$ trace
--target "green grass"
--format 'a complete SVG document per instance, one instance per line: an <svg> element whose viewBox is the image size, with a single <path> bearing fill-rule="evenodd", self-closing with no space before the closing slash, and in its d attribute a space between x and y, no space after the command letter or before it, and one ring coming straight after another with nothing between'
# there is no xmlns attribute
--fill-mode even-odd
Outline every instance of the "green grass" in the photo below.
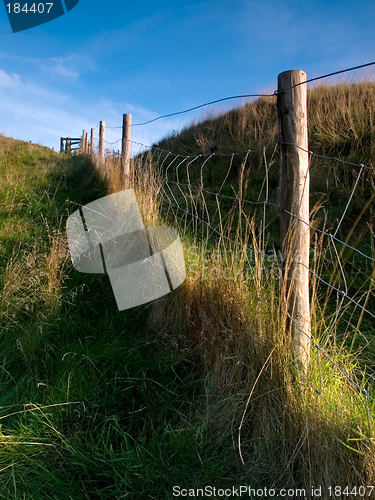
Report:
<svg viewBox="0 0 375 500"><path fill-rule="evenodd" d="M226 195L218 205L214 195L185 191L191 210L229 237L220 239L202 223L171 207L160 188L160 175L154 167L165 158L156 151L144 161L138 160L134 185L146 224L169 222L177 227L184 242L187 278L183 286L156 302L119 313L107 276L78 273L71 265L64 228L68 215L82 205L122 188L115 159L106 161L113 171L109 179L85 156L61 155L36 145L0 137L0 315L0 499L69 499L172 498L172 487L196 488L208 485L225 488L246 484L256 488L298 488L315 486L372 484L375 477L374 408L331 362L313 347L307 381L297 374L292 359L290 341L278 316L278 214L274 209L266 212L265 242L260 227L265 213L237 203L238 193L251 200L264 200L265 150L269 171L269 201L277 202L277 117L274 103L261 100L218 119L205 121L160 145L181 154L198 154L214 146L219 148L203 173L204 188ZM332 90L316 87L309 97L311 149L372 165L373 151L367 111L374 106L372 83ZM327 287L312 280L313 332L316 343L324 343L324 351L374 397L370 376L374 371L372 323L354 305L341 308L334 329L330 327L340 304L335 294L327 298ZM354 175L336 162L327 173L326 163L315 158L312 164L312 203L325 196L315 214L321 228L331 229L345 207ZM362 232L371 219L372 202L356 222L371 193L373 180L368 172L354 197L339 235L344 240L353 227L350 242L366 253L374 255L371 231ZM349 292L373 311L372 270L359 256L350 256L345 266ZM335 251L322 236L313 241L312 266L326 280L341 285L342 275L335 273ZM222 186L229 162L218 154L247 150L249 145L259 152L249 154L247 166L241 173L243 154L234 157L228 181ZM200 187L202 159L191 171L190 183ZM171 187L179 205L186 208L184 195L175 187ZM178 182L189 181L181 167ZM348 130L351 125L357 141L354 146ZM335 116L334 122L324 110L328 107Z"/></svg>
<svg viewBox="0 0 375 500"><path fill-rule="evenodd" d="M128 312L118 312L107 277L84 275L73 270L67 252L64 229L65 219L75 208L105 194L108 186L98 178L90 161L83 157L64 157L39 147L2 138L1 211L7 212L1 235L3 264L2 271L1 313L0 472L0 497L5 498L42 499L148 497L164 494L176 479L201 464L192 444L195 428L189 420L195 395L199 398L201 387L192 367L172 350L166 350L147 324L149 308L144 306ZM23 229L15 233L15 226Z"/></svg>

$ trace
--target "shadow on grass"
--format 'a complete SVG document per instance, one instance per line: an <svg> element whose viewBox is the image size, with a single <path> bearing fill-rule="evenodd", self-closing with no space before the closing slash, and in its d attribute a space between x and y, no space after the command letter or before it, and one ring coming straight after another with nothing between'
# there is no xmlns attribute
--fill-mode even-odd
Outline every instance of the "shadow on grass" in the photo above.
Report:
<svg viewBox="0 0 375 500"><path fill-rule="evenodd" d="M34 199L45 205L41 220L29 229L36 237L15 254L4 275L6 286L0 338L3 365L0 374L2 384L0 392L0 422L3 426L0 440L11 444L0 449L0 468L2 476L1 498L48 499L118 498L128 493L138 499L140 493L166 496L166 484L175 483L175 474L185 474L192 463L199 463L199 457L190 445L192 429L187 415L194 414L192 396L200 390L190 363L180 358L171 350L167 351L147 322L151 305L144 305L125 311L118 311L108 277L77 272L72 266L66 244L65 225L67 216L79 207L106 195L108 186L87 156L59 156L53 168L35 184Z"/></svg>

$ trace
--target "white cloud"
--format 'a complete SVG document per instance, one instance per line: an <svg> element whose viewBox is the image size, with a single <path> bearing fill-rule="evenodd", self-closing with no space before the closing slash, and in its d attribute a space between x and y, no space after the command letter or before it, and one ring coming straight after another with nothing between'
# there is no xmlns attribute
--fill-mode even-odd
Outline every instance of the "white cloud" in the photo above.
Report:
<svg viewBox="0 0 375 500"><path fill-rule="evenodd" d="M63 77L69 80L75 80L80 77L80 73L76 69L77 67L84 68L85 66L90 67L89 61L85 61L85 59L79 55L73 54L68 56L62 57L52 57L45 59L28 58L24 59L25 62L30 63L39 67L42 71L54 74L59 77Z"/></svg>
<svg viewBox="0 0 375 500"><path fill-rule="evenodd" d="M21 83L21 79L19 75L12 73L7 73L4 71L0 69L0 87L13 88L18 88L22 85Z"/></svg>
<svg viewBox="0 0 375 500"><path fill-rule="evenodd" d="M119 102L106 98L99 99L93 101L90 94L84 98L67 94L43 85L30 82L27 77L5 71L0 68L0 130L17 139L28 140L58 149L61 137L77 137L81 135L83 129L87 131L98 126L100 120L106 120L108 142L113 142L121 137L122 116L123 110L132 113L134 123L146 121L155 117L157 113L143 107L124 102ZM171 124L163 120L146 128L135 126L132 139L137 142L151 144L151 136L159 138L170 129ZM121 148L121 141L114 146L117 149ZM114 129L109 127L120 127Z"/></svg>
<svg viewBox="0 0 375 500"><path fill-rule="evenodd" d="M72 79L76 79L79 77L79 73L75 71L69 67L72 62L73 57L57 57L53 58L49 58L46 62L41 64L41 67L46 70L51 71L59 75Z"/></svg>
<svg viewBox="0 0 375 500"><path fill-rule="evenodd" d="M48 73L51 75L57 75L61 80L60 76L68 80L74 80L78 79L83 71L87 69L91 71L96 68L95 62L86 55L72 53L67 56L58 56L41 59L33 57L26 57L15 55L9 56L9 54L1 53L0 51L0 59L6 59L11 60L16 63L22 63L22 67L25 72L29 65L35 74L35 68L40 68L44 73Z"/></svg>

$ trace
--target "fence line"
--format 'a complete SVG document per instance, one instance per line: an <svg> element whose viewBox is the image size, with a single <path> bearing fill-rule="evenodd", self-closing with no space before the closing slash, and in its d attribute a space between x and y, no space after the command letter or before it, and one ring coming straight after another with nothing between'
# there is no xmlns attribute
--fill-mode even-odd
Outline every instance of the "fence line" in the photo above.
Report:
<svg viewBox="0 0 375 500"><path fill-rule="evenodd" d="M185 214L197 219L220 237L232 242L237 243L224 234L223 234L208 221L200 218L198 214L188 210L179 204L172 192L173 202L168 191L170 191L170 185L173 184L181 188L188 187L191 189L199 189L200 192L204 192L215 197L227 198L234 202L239 201L254 205L269 206L275 209L280 209L280 206L274 203L265 201L252 201L242 198L225 195L219 192L213 192L199 186L175 181L168 179L168 172L166 172L163 182L163 197L169 199L168 204L176 208ZM348 290L341 290L325 280L309 267L307 267L308 271L318 279L319 281L338 294L340 298L340 303L333 320L326 335L328 337L335 327L342 309L344 301L347 300L367 314L372 318L375 318L374 314L359 302L349 295ZM362 395L374 402L375 400L366 389L362 387L337 363L324 351L324 347L314 340L312 336L301 330L300 326L293 317L291 319L316 349L334 366L342 373L347 381L359 390ZM326 236L332 241L336 241L357 252L374 262L374 259L328 232L314 227L310 223L309 227L313 230L319 232L322 236ZM335 412L339 414L323 395L322 389L317 389L312 382L306 379L311 387L315 390L318 395L324 399ZM175 162L174 168L176 172L186 162L186 158L179 162ZM257 296L258 301L265 302L264 298ZM345 213L352 198L351 196L345 208ZM289 212L290 216L298 218L296 215ZM177 160L178 155L175 155L172 161ZM307 378L302 370L302 377ZM187 198L182 192L185 202ZM354 192L356 186L354 186L352 192ZM307 223L301 219L298 219L302 222ZM200 158L197 155L195 159Z"/></svg>
<svg viewBox="0 0 375 500"><path fill-rule="evenodd" d="M164 172L161 189L163 199L176 220L181 220L186 230L189 216L194 220L193 224L197 227L200 222L210 231L231 242L240 244L219 230L211 219L206 204L205 211L197 206L200 195L204 201L204 195L215 197L216 201L221 199L248 205L263 207L263 233L266 229L265 211L267 206L278 212L283 212L293 220L305 225L310 231L315 232L322 238L328 238L328 247L332 245L336 261L331 277L332 283L327 281L306 263L297 262L330 291L337 294L338 305L321 344L315 341L310 332L304 329L296 318L288 313L289 319L314 348L333 366L364 396L367 405L369 400L375 402L369 391L362 387L338 364L324 350L331 333L337 325L340 317L345 313L345 301L374 319L374 315L367 307L367 301L372 289L364 293L363 288L372 277L362 274L366 278L352 297L349 293L349 288L345 273L346 262L341 262L343 247L373 263L375 259L349 243L350 237L345 241L336 237L351 204L362 174L374 172L374 168L363 164L350 162L311 151L293 142L279 140L275 145L288 146L306 153L311 157L325 159L360 168L356 180L335 231L333 233L314 227L312 223L286 207L269 200L269 188L266 184L265 200L251 200L238 196L230 196L221 192L233 168L234 160L242 155L246 157L241 164L244 171L250 154L263 153L268 182L268 169L265 148L228 153L211 153L195 155L180 155L155 146L148 146L128 139L129 143L148 148L141 156L150 157L160 172ZM209 172L210 162L220 157L227 157L229 165L218 193L204 188L204 175ZM307 83L375 64L374 62L302 81L272 95L258 95L264 97L274 97ZM143 124L133 124L132 126L143 125L159 119L184 113L214 103L240 97L258 97L254 94L246 96L235 96L214 101L187 110L158 117ZM301 374L311 388L343 419L334 407L322 393L323 388L317 389L302 369ZM190 172L194 165L200 171L195 173L195 178L198 182L192 184ZM104 131L101 135L103 143L112 145L121 141L110 142L104 141ZM336 283L339 278L343 281L344 291ZM265 246L259 253L262 258L265 254ZM180 182L183 176L180 171L186 176L186 182ZM256 297L260 302L267 302L261 297ZM354 299L358 293L362 297L358 300ZM336 243L342 246L339 253ZM178 201L182 195L183 203ZM93 138L90 143L93 150ZM309 161L309 172L312 165ZM122 127L107 127L114 129ZM285 261L285 254L281 260ZM177 215L182 212L184 216ZM320 371L320 359L318 355Z"/></svg>
<svg viewBox="0 0 375 500"><path fill-rule="evenodd" d="M142 126L151 123L155 121L169 117L187 113L191 111L205 107L214 104L225 101L243 98L266 97L274 97L281 93L276 89L273 94L255 94L257 93L249 94L239 95L222 98L199 105L188 109L167 114L159 116L151 120L141 123L134 123L130 126ZM285 92L294 88L300 85L309 83L334 76L340 74L353 71L367 67L375 65L375 61L373 62L367 63L322 75L317 77L305 80L294 85L282 91ZM116 126L112 127L106 127L112 129L121 129L123 126ZM120 141L120 140L108 144L114 144ZM97 126L95 130L99 127ZM59 151L63 151L62 149Z"/></svg>

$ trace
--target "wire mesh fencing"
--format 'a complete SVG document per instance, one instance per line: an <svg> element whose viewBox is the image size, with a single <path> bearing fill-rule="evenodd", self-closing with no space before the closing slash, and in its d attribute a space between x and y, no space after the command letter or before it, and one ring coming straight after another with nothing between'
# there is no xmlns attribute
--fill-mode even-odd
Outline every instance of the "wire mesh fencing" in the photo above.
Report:
<svg viewBox="0 0 375 500"><path fill-rule="evenodd" d="M280 230L280 214L285 211L291 219L306 224L310 231L310 262L308 267L310 287L311 332L304 332L297 317L289 315L288 319L307 337L311 347L310 369L306 372L299 370L300 375L322 404L352 429L352 420L347 403L343 404L337 393L338 385L360 403L368 428L355 431L358 439L372 439L371 416L373 412L375 371L373 324L375 313L374 281L375 277L374 216L375 183L372 157L350 162L347 157L361 158L353 145L354 127L344 111L329 123L329 130L320 130L320 123L311 125L312 142L320 147L327 136L331 141L331 147L309 151L310 195L310 217L307 222L280 204L279 180L280 142L277 137L277 116L273 122L261 115L265 100L277 109L272 99L276 94L249 95L244 97L259 97L257 122L247 123L246 108L236 114L234 125L224 122L222 133L224 147L210 131L211 122L206 123L206 130L168 141L149 146L131 140L134 185L140 186L146 178L152 189L152 195L143 199L145 210L154 223L157 218L156 212L177 229L186 244L186 251L201 252L201 266L189 271L203 274L212 272L213 255L219 254L228 268L221 268L222 279L236 279L250 286L259 304L270 304L269 285L279 292L282 285L281 269L286 258L283 254ZM120 127L108 127L107 154L113 160L107 172L113 176L119 170L121 140L118 136ZM336 145L338 134L336 124L347 130L347 141L341 150ZM307 80L303 83L312 82L334 75L375 64L375 62ZM206 106L205 104L181 112L163 115L145 123L132 124L137 126ZM243 130L253 128L254 140L250 141ZM231 150L232 138L237 139L237 147ZM342 151L331 156L326 152ZM241 130L235 129L243 121ZM299 149L299 144L288 144ZM250 143L254 148L243 147Z"/></svg>
<svg viewBox="0 0 375 500"><path fill-rule="evenodd" d="M323 372L329 371L332 377L337 377L355 393L363 398L363 411L369 414L375 402L373 389L374 377L374 358L373 321L375 317L374 277L375 273L374 230L374 200L375 196L374 171L371 165L359 164L309 151L311 183L311 217L308 223L311 233L310 256L310 297L313 329L309 339L312 349L311 363L318 369L300 373L308 385L325 404L342 419L350 421L345 409L341 408L336 394L332 393ZM176 227L187 241L196 245L208 256L221 245L229 253L231 261L245 255L241 279L248 282L256 277L263 282L280 282L280 266L283 260L280 242L280 211L284 209L278 203L278 145L275 144L271 156L267 157L265 149L220 154L213 152L196 155L181 155L155 147L137 157L138 166L150 162L160 175L159 197L162 216ZM359 380L355 370L348 374L345 361L349 357L355 361L367 377ZM267 287L259 286L257 300L267 302ZM366 437L371 438L372 430L369 418ZM299 216L289 213L292 219ZM292 322L299 323L295 318L290 318Z"/></svg>

